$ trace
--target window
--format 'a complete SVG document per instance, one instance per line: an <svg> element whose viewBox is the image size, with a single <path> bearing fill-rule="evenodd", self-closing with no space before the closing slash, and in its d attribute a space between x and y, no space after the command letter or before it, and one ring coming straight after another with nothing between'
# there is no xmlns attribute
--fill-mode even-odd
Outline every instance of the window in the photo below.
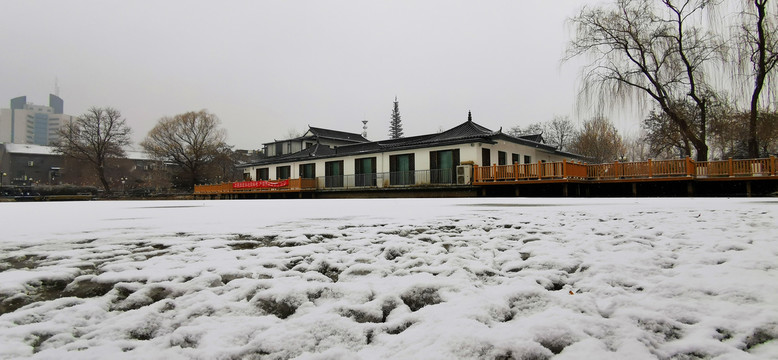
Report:
<svg viewBox="0 0 778 360"><path fill-rule="evenodd" d="M483 148L482 151L482 166L490 166L491 164L491 160L490 149Z"/></svg>
<svg viewBox="0 0 778 360"><path fill-rule="evenodd" d="M498 165L507 165L507 156L506 152L500 151L498 151Z"/></svg>
<svg viewBox="0 0 778 360"><path fill-rule="evenodd" d="M460 161L460 153L458 148L453 150L431 151L430 154L430 182L434 184L452 184L456 181L455 172L456 166L458 166Z"/></svg>
<svg viewBox="0 0 778 360"><path fill-rule="evenodd" d="M291 166L278 166L280 167L276 167L276 179L278 180L289 179L290 177L291 170Z"/></svg>
<svg viewBox="0 0 778 360"><path fill-rule="evenodd" d="M532 162L531 157L532 156L526 155L524 157L524 163L526 164L530 164Z"/></svg>
<svg viewBox="0 0 778 360"><path fill-rule="evenodd" d="M412 153L410 154L396 155L390 156L390 185L410 185L415 184L415 157Z"/></svg>
<svg viewBox="0 0 778 360"><path fill-rule="evenodd" d="M276 156L284 154L283 153L283 143L279 142L275 144L275 154Z"/></svg>
<svg viewBox="0 0 778 360"><path fill-rule="evenodd" d="M306 142L305 145L305 149L307 149L314 146L314 143Z"/></svg>
<svg viewBox="0 0 778 360"><path fill-rule="evenodd" d="M355 160L355 186L376 186L376 160L375 156L370 158L361 158Z"/></svg>
<svg viewBox="0 0 778 360"><path fill-rule="evenodd" d="M333 161L325 163L325 187L329 188L332 187L343 187L343 161Z"/></svg>
<svg viewBox="0 0 778 360"><path fill-rule="evenodd" d="M269 168L261 168L256 170L256 179L259 180L269 180Z"/></svg>
<svg viewBox="0 0 778 360"><path fill-rule="evenodd" d="M307 164L303 164L299 165L299 170L300 178L311 179L316 177L315 172L315 165L314 163L311 163Z"/></svg>
<svg viewBox="0 0 778 360"><path fill-rule="evenodd" d="M513 153L515 154L512 154L512 164L520 164L520 156L521 155Z"/></svg>

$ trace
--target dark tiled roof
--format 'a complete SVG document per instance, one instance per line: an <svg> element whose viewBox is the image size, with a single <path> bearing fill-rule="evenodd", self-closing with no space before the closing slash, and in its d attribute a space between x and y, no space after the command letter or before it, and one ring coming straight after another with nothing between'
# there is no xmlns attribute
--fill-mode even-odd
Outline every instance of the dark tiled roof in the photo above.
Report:
<svg viewBox="0 0 778 360"><path fill-rule="evenodd" d="M516 136L518 137L516 138L523 139L539 143L545 143L542 134L532 134L530 135L526 135Z"/></svg>
<svg viewBox="0 0 778 360"><path fill-rule="evenodd" d="M269 145L281 142L293 141L314 140L321 138L356 143L370 142L359 134L314 127L309 127L309 131L313 134L308 136L300 136L292 139L274 140L273 142L263 143L263 145Z"/></svg>
<svg viewBox="0 0 778 360"><path fill-rule="evenodd" d="M490 130L469 120L467 122L438 134L431 139L431 141L439 141L453 139L457 139L492 136L498 133Z"/></svg>
<svg viewBox="0 0 778 360"><path fill-rule="evenodd" d="M308 126L311 132L318 137L323 138L333 139L345 141L356 142L370 142L359 134L321 128L313 127Z"/></svg>
<svg viewBox="0 0 778 360"><path fill-rule="evenodd" d="M294 153L275 156L263 159L252 164L274 163L294 161L303 159L325 157L335 154L335 150L325 145L320 145L318 143L308 148Z"/></svg>
<svg viewBox="0 0 778 360"><path fill-rule="evenodd" d="M249 165L259 165L298 161L308 159L375 153L385 151L420 148L431 146L441 146L465 143L475 141L494 143L496 139L502 139L521 144L554 152L555 147L534 141L539 135L524 137L513 137L499 131L495 132L469 120L468 121L448 130L439 133L371 142L359 136L363 141L352 144L340 146L334 149L319 144L296 153L272 157ZM346 133L310 127L312 131L321 130L344 134Z"/></svg>

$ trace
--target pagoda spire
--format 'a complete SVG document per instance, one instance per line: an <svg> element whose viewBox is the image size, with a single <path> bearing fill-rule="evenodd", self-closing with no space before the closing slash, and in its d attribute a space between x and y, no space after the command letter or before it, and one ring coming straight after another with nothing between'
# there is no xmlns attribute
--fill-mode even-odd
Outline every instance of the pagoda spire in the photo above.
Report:
<svg viewBox="0 0 778 360"><path fill-rule="evenodd" d="M397 97L396 95L392 112L390 126L390 131L389 133L390 139L398 139L403 136L403 132Z"/></svg>

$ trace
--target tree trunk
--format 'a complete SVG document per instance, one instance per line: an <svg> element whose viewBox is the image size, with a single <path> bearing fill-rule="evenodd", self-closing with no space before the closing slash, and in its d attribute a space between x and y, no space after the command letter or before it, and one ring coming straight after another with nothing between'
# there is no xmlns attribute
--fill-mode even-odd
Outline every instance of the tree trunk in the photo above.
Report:
<svg viewBox="0 0 778 360"><path fill-rule="evenodd" d="M766 2L754 1L758 15L756 28L757 32L757 52L755 85L751 100L747 143L748 149L748 156L752 158L759 158L759 152L757 134L758 106L759 98L765 81L767 68L766 40L764 24L766 14L765 10Z"/></svg>
<svg viewBox="0 0 778 360"><path fill-rule="evenodd" d="M678 125L682 135L689 142L690 142L697 152L696 161L708 161L708 147L705 141L704 132L705 128L703 124L703 134L702 138L698 137L683 117L673 110L666 101L662 101L658 99L662 109L670 118L674 122ZM703 116L702 122L704 125L705 119ZM701 110L704 114L704 106Z"/></svg>
<svg viewBox="0 0 778 360"><path fill-rule="evenodd" d="M747 145L748 149L748 156L751 158L759 158L759 151L757 133L758 107L758 96L759 96L755 90L755 96L752 98L751 107L749 118L748 135Z"/></svg>
<svg viewBox="0 0 778 360"><path fill-rule="evenodd" d="M104 168L102 165L98 167L98 175L106 194L110 194L111 192L110 186L105 176L105 173Z"/></svg>
<svg viewBox="0 0 778 360"><path fill-rule="evenodd" d="M702 143L699 147L695 144L695 148L697 152L696 161L708 161L708 145L704 143Z"/></svg>

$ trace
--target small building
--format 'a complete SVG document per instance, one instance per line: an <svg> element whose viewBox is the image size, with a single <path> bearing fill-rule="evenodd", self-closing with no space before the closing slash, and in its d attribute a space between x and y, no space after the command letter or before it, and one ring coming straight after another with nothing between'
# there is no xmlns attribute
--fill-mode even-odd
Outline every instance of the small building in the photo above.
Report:
<svg viewBox="0 0 778 360"><path fill-rule="evenodd" d="M21 186L70 184L75 185L92 185L99 186L99 181L92 166L84 161L68 158L56 152L53 147L47 146L28 144L0 143L0 185L6 186L11 185ZM154 180L156 171L161 168L161 164L157 161L150 158L145 152L131 151L126 151L126 158L110 159L106 170L106 174L111 182L130 188L131 184L145 184L150 183Z"/></svg>
<svg viewBox="0 0 778 360"><path fill-rule="evenodd" d="M55 153L52 147L47 146L24 144L0 143L0 173L2 173L0 180L0 185L15 185L26 186L35 183L52 184L52 180L59 177L63 164L63 157L59 154Z"/></svg>
<svg viewBox="0 0 778 360"><path fill-rule="evenodd" d="M308 131L301 136L293 139L276 141L264 144L264 154L268 157L273 157L297 153L312 147L315 145L327 146L333 148L339 146L366 143L370 141L359 134L313 127L309 127Z"/></svg>
<svg viewBox="0 0 778 360"><path fill-rule="evenodd" d="M245 180L316 179L316 189L331 189L361 187L381 187L422 185L469 184L472 174L472 165L484 166L579 160L577 155L556 150L556 148L538 141L539 136L515 137L504 133L500 130L494 131L477 124L469 116L468 121L440 133L371 142L358 135L312 127L303 137L266 144L266 150L270 151L279 144L288 144L288 152L281 145L280 152L268 153L268 158L242 166Z"/></svg>

